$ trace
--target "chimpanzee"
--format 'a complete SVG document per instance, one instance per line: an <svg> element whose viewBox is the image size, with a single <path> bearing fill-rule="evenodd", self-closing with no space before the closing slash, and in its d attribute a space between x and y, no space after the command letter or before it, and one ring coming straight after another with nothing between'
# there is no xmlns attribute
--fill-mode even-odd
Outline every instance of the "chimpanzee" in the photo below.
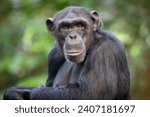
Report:
<svg viewBox="0 0 150 117"><path fill-rule="evenodd" d="M54 47L50 53L48 59L48 79L45 86L37 87L13 87L7 90L4 95L4 99L18 99L55 100L88 100L111 99L130 99L130 76L127 63L126 57L123 46L119 40L114 36L106 32L102 31L102 20L99 15L96 11L90 11L84 8L80 7L68 7L58 12L53 18L48 18L46 21L46 25L48 30L56 39L56 43Z"/></svg>

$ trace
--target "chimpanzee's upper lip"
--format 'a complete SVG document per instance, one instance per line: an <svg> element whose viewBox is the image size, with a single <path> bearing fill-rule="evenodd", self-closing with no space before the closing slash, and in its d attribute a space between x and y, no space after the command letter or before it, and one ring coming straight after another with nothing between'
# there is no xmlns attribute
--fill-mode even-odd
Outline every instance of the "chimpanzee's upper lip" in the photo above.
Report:
<svg viewBox="0 0 150 117"><path fill-rule="evenodd" d="M75 56L79 55L84 52L84 48L83 50L77 51L67 51L67 54L70 56Z"/></svg>

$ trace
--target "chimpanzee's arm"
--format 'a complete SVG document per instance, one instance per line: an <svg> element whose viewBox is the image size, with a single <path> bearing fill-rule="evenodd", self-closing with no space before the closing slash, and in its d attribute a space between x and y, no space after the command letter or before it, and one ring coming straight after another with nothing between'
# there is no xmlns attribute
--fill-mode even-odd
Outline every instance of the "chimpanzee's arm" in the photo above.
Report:
<svg viewBox="0 0 150 117"><path fill-rule="evenodd" d="M64 63L65 59L63 53L64 52L62 52L56 47L54 47L51 51L48 57L48 78L46 84L47 87L51 87L53 83L55 77L58 71L58 70L63 63Z"/></svg>
<svg viewBox="0 0 150 117"><path fill-rule="evenodd" d="M48 59L48 78L46 84L47 88L48 87L52 86L53 81L56 75L59 68L62 64L64 62L64 58L62 53L60 52L59 51L57 47L54 47L50 53ZM15 87L12 87L7 90L6 91L4 95L3 99L8 100L27 100L29 99L29 95L32 88L33 90L33 87L24 87L19 86ZM41 85L40 89L42 87Z"/></svg>

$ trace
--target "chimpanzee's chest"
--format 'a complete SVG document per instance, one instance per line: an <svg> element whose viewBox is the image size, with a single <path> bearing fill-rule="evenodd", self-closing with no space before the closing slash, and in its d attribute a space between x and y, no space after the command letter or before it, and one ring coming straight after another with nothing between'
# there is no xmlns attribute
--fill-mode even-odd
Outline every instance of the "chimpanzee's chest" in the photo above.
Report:
<svg viewBox="0 0 150 117"><path fill-rule="evenodd" d="M58 71L58 72L55 78L53 83L53 87L60 86L64 86L70 83L75 83L77 82L82 69L82 66L83 65L79 64L70 63L66 61L65 63L64 61L64 63L60 68Z"/></svg>

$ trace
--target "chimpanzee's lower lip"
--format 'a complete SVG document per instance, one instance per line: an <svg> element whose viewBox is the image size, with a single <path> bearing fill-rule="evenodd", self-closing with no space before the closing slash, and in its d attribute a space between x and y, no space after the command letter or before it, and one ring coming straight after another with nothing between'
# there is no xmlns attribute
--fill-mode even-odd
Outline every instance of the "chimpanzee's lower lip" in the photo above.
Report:
<svg viewBox="0 0 150 117"><path fill-rule="evenodd" d="M84 49L80 51L75 51L77 52L73 51L75 52L72 51L66 53L70 56L77 56L83 53L84 51Z"/></svg>

